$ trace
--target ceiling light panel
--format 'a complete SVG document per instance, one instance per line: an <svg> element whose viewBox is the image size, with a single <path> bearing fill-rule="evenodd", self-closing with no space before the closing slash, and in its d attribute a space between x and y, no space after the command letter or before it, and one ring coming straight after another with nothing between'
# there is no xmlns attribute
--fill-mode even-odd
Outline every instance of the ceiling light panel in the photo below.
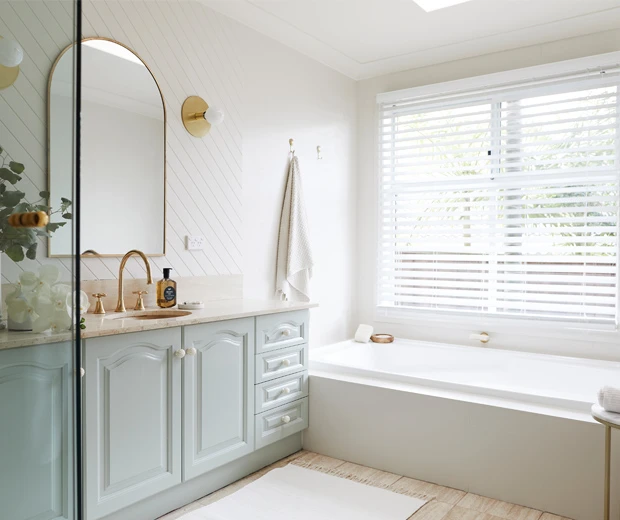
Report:
<svg viewBox="0 0 620 520"><path fill-rule="evenodd" d="M472 0L414 0L414 2L427 12L429 12L453 6L459 4L466 3Z"/></svg>

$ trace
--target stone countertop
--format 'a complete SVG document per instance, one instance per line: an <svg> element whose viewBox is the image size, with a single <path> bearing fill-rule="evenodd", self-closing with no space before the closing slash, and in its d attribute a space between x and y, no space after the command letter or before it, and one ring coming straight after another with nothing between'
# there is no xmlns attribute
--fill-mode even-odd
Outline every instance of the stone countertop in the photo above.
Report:
<svg viewBox="0 0 620 520"><path fill-rule="evenodd" d="M131 311L124 313L109 312L103 316L88 313L85 317L86 329L80 331L82 339L182 326L222 321L240 318L313 308L319 305L311 303L235 299L206 302L204 309L192 310L190 315L176 318L139 320L130 318L132 315L147 311L161 311L165 309L154 309L148 308L144 311ZM72 340L74 334L69 331L58 333L48 332L44 333L22 332L2 330L0 334L0 350L29 346L68 341ZM175 308L165 310L176 310Z"/></svg>

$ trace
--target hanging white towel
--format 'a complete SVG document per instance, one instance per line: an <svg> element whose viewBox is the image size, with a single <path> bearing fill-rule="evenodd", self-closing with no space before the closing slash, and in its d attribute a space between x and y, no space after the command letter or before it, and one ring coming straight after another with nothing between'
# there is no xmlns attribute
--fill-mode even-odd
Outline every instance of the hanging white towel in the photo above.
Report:
<svg viewBox="0 0 620 520"><path fill-rule="evenodd" d="M600 406L604 409L609 412L620 413L620 389L608 386L604 386L599 390L598 395L598 399Z"/></svg>
<svg viewBox="0 0 620 520"><path fill-rule="evenodd" d="M294 155L290 164L281 217L278 242L276 273L276 294L283 300L292 300L310 301L310 280L312 276L313 259L309 239L306 213L303 198L298 158Z"/></svg>

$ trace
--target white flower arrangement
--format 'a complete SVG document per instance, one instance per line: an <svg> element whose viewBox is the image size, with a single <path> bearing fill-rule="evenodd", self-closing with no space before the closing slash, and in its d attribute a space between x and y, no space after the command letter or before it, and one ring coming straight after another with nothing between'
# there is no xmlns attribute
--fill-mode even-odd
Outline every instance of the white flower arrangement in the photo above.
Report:
<svg viewBox="0 0 620 520"><path fill-rule="evenodd" d="M58 283L60 275L58 268L52 265L45 265L40 268L37 274L30 272L23 272L20 276L15 291L6 297L9 325L11 329L11 322L18 324L17 329L22 330L31 330L38 333L44 332L51 329L52 332L60 332L70 330L72 326L72 318L79 304L80 314L85 314L89 307L88 297L83 291L79 291L79 298L68 284Z"/></svg>

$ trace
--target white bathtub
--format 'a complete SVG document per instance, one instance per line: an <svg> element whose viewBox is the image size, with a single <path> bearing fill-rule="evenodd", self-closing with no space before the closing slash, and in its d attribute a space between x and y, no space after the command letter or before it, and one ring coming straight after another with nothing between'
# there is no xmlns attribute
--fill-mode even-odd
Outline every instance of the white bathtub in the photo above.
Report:
<svg viewBox="0 0 620 520"><path fill-rule="evenodd" d="M310 350L310 428L304 434L304 448L364 465L546 511L577 520L595 520L602 517L603 493L603 427L591 419L589 409L599 387L605 384L620 386L620 363L432 343L397 339L393 344L361 344L349 341ZM620 480L620 436L614 435L612 481ZM620 512L618 494L613 501L612 513L617 517Z"/></svg>
<svg viewBox="0 0 620 520"><path fill-rule="evenodd" d="M414 385L422 392L437 395L433 390L447 390L445 396L528 411L540 412L590 421L589 411L599 388L606 384L620 386L620 362L603 361L445 344L397 339L392 344L358 343L351 340L311 350L310 367L312 371L361 377L376 382L396 382Z"/></svg>

